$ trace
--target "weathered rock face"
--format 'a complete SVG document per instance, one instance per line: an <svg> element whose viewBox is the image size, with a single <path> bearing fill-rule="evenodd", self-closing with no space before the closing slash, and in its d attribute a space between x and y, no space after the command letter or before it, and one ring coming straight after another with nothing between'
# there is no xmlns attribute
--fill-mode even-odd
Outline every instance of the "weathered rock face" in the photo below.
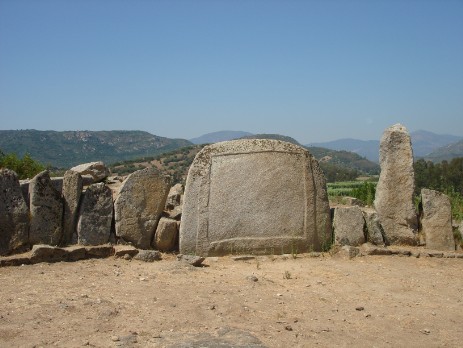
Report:
<svg viewBox="0 0 463 348"><path fill-rule="evenodd" d="M421 189L421 196L423 210L421 220L422 232L424 233L426 240L426 248L436 250L455 250L455 241L454 241L452 224L451 205L449 197L442 193L437 191L426 189Z"/></svg>
<svg viewBox="0 0 463 348"><path fill-rule="evenodd" d="M181 184L175 184L170 190L167 197L165 208L167 210L172 210L176 207L181 205L181 201L183 193L183 185Z"/></svg>
<svg viewBox="0 0 463 348"><path fill-rule="evenodd" d="M183 207L183 193L184 189L182 184L176 184L171 188L167 197L165 208L165 212L170 218L175 220L180 221L182 213Z"/></svg>
<svg viewBox="0 0 463 348"><path fill-rule="evenodd" d="M0 172L0 255L5 255L19 249L28 244L29 238L29 211L22 194L18 178L14 171L7 169L1 169Z"/></svg>
<svg viewBox="0 0 463 348"><path fill-rule="evenodd" d="M113 203L111 190L103 183L97 183L89 186L83 195L79 211L79 216L77 226L78 243L82 245L100 245L108 242L110 237L113 212Z"/></svg>
<svg viewBox="0 0 463 348"><path fill-rule="evenodd" d="M362 208L362 212L365 220L367 233L367 242L371 243L375 245L384 246L385 244L383 234L384 233L377 214L375 210L367 208Z"/></svg>
<svg viewBox="0 0 463 348"><path fill-rule="evenodd" d="M154 241L154 248L161 251L170 251L175 248L178 234L177 221L168 218L162 217L159 221L156 231Z"/></svg>
<svg viewBox="0 0 463 348"><path fill-rule="evenodd" d="M29 186L30 206L30 213L31 217L29 239L31 245L38 244L57 245L61 242L62 234L63 201L60 193L54 187L49 175L49 171L43 171L35 176L30 182Z"/></svg>
<svg viewBox="0 0 463 348"><path fill-rule="evenodd" d="M418 226L416 213L413 202L414 182L413 156L410 137L405 127L399 124L397 124L387 129L386 129L381 139L380 148L380 160L381 172L379 181L376 189L375 206L382 226L384 230L386 242L388 244L402 244L415 245L417 242L416 231Z"/></svg>
<svg viewBox="0 0 463 348"><path fill-rule="evenodd" d="M110 175L110 172L103 162L100 161L96 162L92 162L84 164L81 164L70 169L71 170L80 174L84 178L91 177L94 183L101 181Z"/></svg>
<svg viewBox="0 0 463 348"><path fill-rule="evenodd" d="M362 212L358 206L354 206L352 207L338 207L334 209L333 225L335 245L341 245L358 246L365 243L365 238L364 229L365 221Z"/></svg>
<svg viewBox="0 0 463 348"><path fill-rule="evenodd" d="M320 250L331 241L330 213L325 180L317 162L307 150L289 143L273 140L252 139L224 142L206 146L196 157L189 171L186 186L180 232L180 252L184 254L193 254L203 256L222 255L230 253L288 253L294 250L301 252L311 250Z"/></svg>
<svg viewBox="0 0 463 348"><path fill-rule="evenodd" d="M22 195L25 202L29 210L30 205L29 188L29 181L31 180L20 180L19 182Z"/></svg>
<svg viewBox="0 0 463 348"><path fill-rule="evenodd" d="M157 225L166 202L167 197L170 187L170 179L162 175L155 169L150 168L135 172L129 175L122 185L115 201L115 215L116 235L125 241L131 243L138 248L145 249L149 249L151 245Z"/></svg>
<svg viewBox="0 0 463 348"><path fill-rule="evenodd" d="M62 244L67 245L71 242L76 231L76 227L77 221L79 204L82 191L83 183L80 174L69 169L64 175L62 192L64 201L63 235L63 239Z"/></svg>

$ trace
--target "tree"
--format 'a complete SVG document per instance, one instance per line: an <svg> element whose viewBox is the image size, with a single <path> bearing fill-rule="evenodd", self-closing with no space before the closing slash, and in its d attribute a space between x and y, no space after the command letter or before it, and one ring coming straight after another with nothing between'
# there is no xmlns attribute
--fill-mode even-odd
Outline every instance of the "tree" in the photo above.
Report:
<svg viewBox="0 0 463 348"><path fill-rule="evenodd" d="M29 154L25 154L21 160L16 154L12 153L5 155L0 149L0 168L7 168L15 171L20 179L24 179L31 178L42 171L46 169L44 165L32 159L32 158Z"/></svg>

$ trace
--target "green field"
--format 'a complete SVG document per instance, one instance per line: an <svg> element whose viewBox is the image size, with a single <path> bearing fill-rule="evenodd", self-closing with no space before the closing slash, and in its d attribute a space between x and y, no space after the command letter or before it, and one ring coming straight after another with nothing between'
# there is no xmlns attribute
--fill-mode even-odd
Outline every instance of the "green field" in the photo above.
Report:
<svg viewBox="0 0 463 348"><path fill-rule="evenodd" d="M364 202L365 204L369 205L373 204L377 182L358 180L354 181L347 181L343 182L327 183L327 187L328 195L331 198L348 196L357 198Z"/></svg>

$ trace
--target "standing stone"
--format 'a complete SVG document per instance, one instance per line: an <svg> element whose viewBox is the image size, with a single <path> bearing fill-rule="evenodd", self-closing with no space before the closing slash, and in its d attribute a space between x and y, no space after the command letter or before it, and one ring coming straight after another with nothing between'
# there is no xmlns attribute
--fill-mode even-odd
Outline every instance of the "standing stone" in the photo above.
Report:
<svg viewBox="0 0 463 348"><path fill-rule="evenodd" d="M330 213L325 179L315 159L305 148L289 143L275 140L261 139L247 139L218 143L204 147L196 156L189 170L185 191L183 210L180 228L180 253L185 254L193 254L201 256L217 256L234 253L245 254L251 253L274 254L297 252L318 251L327 247L331 240L331 230Z"/></svg>
<svg viewBox="0 0 463 348"><path fill-rule="evenodd" d="M89 186L83 195L79 211L79 215L77 227L78 244L85 245L98 245L108 243L110 236L113 213L113 203L111 190L103 183L97 183Z"/></svg>
<svg viewBox="0 0 463 348"><path fill-rule="evenodd" d="M122 185L115 201L115 215L116 235L125 241L131 243L138 248L145 249L149 249L151 245L158 222L165 205L170 186L170 179L162 174L157 170L153 168L147 168L133 173L129 175Z"/></svg>
<svg viewBox="0 0 463 348"><path fill-rule="evenodd" d="M421 196L423 210L421 221L422 228L426 241L426 248L436 250L455 250L455 243L453 235L451 205L449 197L441 192L427 189L421 189Z"/></svg>
<svg viewBox="0 0 463 348"><path fill-rule="evenodd" d="M97 162L92 162L78 165L70 169L75 172L77 172L85 179L91 178L91 182L94 183L99 182L103 180L110 175L110 171L103 162L99 161Z"/></svg>
<svg viewBox="0 0 463 348"><path fill-rule="evenodd" d="M71 243L73 236L76 231L76 227L78 215L78 211L81 194L83 185L82 178L79 173L75 172L71 170L65 172L63 180L63 188L62 190L64 202L63 236L63 242L62 244L66 245Z"/></svg>
<svg viewBox="0 0 463 348"><path fill-rule="evenodd" d="M29 211L22 194L18 178L14 171L7 169L0 169L0 255L6 255L12 252L20 249L28 244L29 224Z"/></svg>
<svg viewBox="0 0 463 348"><path fill-rule="evenodd" d="M397 124L385 130L380 142L380 160L381 172L378 184L376 190L375 202L374 204L384 231L386 242L388 244L398 244L417 245L416 231L418 226L416 213L413 201L414 183L413 155L410 137L405 127L399 124Z"/></svg>
<svg viewBox="0 0 463 348"><path fill-rule="evenodd" d="M350 207L336 207L334 210L333 225L335 245L341 245L358 246L365 243L364 227L365 223L362 212L358 206L354 206Z"/></svg>
<svg viewBox="0 0 463 348"><path fill-rule="evenodd" d="M63 201L60 193L54 187L49 175L49 171L43 171L35 176L30 182L29 186L30 206L31 221L29 239L31 245L38 244L57 245L61 242L62 234Z"/></svg>
<svg viewBox="0 0 463 348"><path fill-rule="evenodd" d="M175 247L177 239L178 234L177 221L169 218L162 217L159 222L156 230L154 242L154 248L161 251L172 251Z"/></svg>
<svg viewBox="0 0 463 348"><path fill-rule="evenodd" d="M385 244L383 235L384 233L377 214L375 210L370 208L362 208L362 212L365 220L366 226L366 232L367 242L371 243L375 245L384 246Z"/></svg>

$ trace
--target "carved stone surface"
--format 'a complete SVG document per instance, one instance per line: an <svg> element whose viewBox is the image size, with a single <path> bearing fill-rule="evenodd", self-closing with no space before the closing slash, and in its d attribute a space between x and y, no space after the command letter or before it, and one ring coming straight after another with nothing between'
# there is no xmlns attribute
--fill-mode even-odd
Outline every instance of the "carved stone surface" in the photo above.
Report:
<svg viewBox="0 0 463 348"><path fill-rule="evenodd" d="M196 157L189 171L185 192L182 220L180 228L180 252L184 254L194 254L204 256L254 252L259 253L288 253L295 251L321 250L331 239L330 214L325 180L317 162L308 151L296 145L281 141L253 139L225 142L206 146Z"/></svg>

